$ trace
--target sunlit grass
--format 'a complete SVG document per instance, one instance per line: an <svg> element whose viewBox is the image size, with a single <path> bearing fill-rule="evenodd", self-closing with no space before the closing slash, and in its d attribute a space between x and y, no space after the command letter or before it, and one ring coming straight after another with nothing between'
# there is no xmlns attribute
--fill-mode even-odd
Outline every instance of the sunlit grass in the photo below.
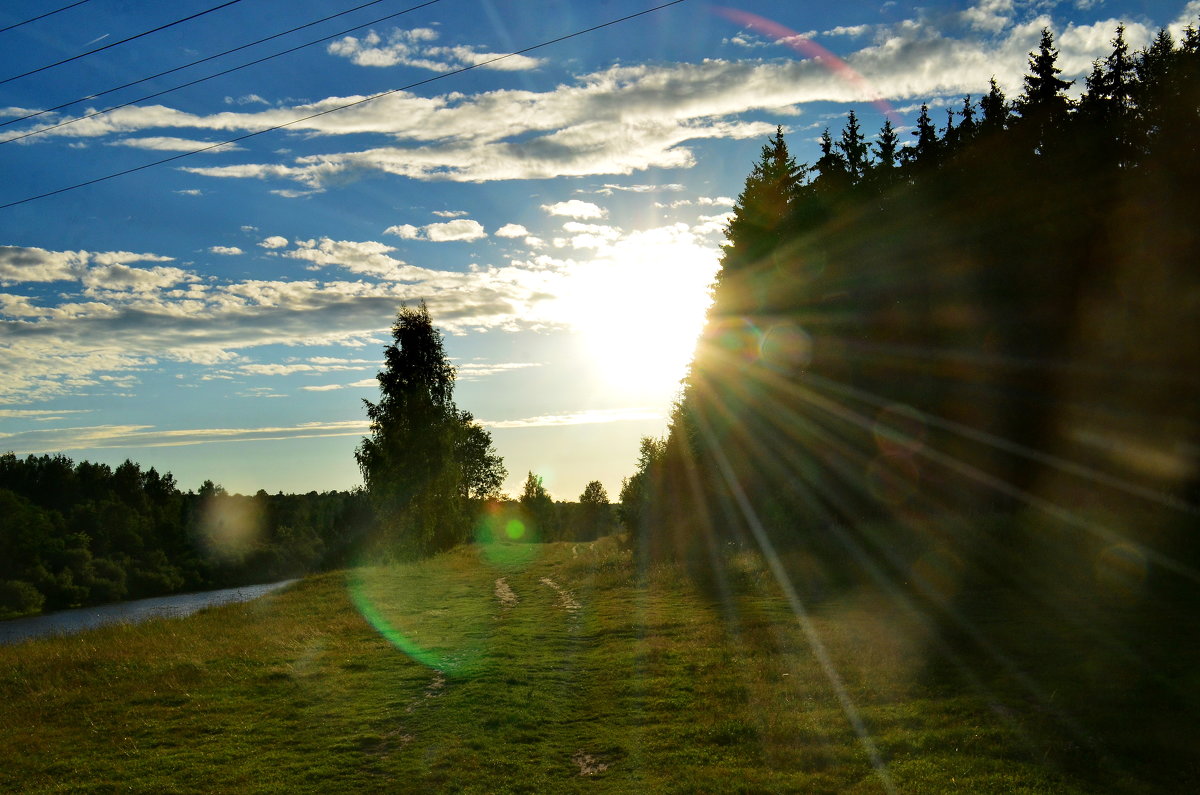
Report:
<svg viewBox="0 0 1200 795"><path fill-rule="evenodd" d="M663 565L640 574L613 538L591 544L529 545L525 564L498 566L477 547L461 548L427 562L321 575L252 603L207 610L188 619L111 627L79 635L0 648L0 683L6 741L0 749L0 790L263 791L727 791L882 792L882 785L796 620L758 554L741 552L732 563L728 599L716 602L698 592L677 567ZM1053 739L1033 712L1009 695L929 683L928 631L887 596L873 591L813 606L809 618L900 792L1088 792L1095 786L1055 768ZM371 627L355 607L364 598L445 670L416 661ZM502 605L494 583L502 577L517 599ZM580 607L568 610L564 592Z"/></svg>

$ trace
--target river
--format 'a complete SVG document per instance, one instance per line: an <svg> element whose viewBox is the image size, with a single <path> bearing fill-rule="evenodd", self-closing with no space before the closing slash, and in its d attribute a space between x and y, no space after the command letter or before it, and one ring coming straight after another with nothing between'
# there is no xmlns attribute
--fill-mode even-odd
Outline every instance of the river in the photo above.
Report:
<svg viewBox="0 0 1200 795"><path fill-rule="evenodd" d="M145 599L60 611L43 615L0 621L0 645L17 643L29 639L50 635L65 635L117 622L135 623L153 618L186 616L208 607L252 600L297 581L290 579L279 582Z"/></svg>

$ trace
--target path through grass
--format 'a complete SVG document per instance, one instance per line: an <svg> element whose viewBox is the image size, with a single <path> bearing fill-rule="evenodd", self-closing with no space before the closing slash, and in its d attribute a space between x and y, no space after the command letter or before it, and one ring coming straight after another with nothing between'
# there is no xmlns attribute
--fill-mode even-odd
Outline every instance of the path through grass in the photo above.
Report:
<svg viewBox="0 0 1200 795"><path fill-rule="evenodd" d="M919 630L888 602L852 599L821 605L811 623L886 769L876 770L791 610L753 559L742 566L737 592L719 604L703 597L675 570L664 566L640 577L611 538L592 544L556 544L506 548L463 548L420 564L360 569L315 577L253 603L210 609L187 619L106 628L85 634L0 648L0 695L5 741L0 748L0 791L240 792L467 791L479 792L646 791L954 792L1084 792L1093 789L1048 764L1029 728L985 694L965 696L922 684L925 646Z"/></svg>

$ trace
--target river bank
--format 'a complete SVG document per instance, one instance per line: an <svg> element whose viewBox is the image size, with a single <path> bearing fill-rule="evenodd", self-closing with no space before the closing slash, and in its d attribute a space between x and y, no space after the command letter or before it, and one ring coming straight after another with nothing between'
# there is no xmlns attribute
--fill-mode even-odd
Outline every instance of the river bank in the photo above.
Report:
<svg viewBox="0 0 1200 795"><path fill-rule="evenodd" d="M0 645L16 644L34 638L56 635L67 635L113 623L135 623L155 618L177 618L186 616L208 607L252 600L297 581L290 579L277 582L135 600L61 611L36 616L0 621Z"/></svg>

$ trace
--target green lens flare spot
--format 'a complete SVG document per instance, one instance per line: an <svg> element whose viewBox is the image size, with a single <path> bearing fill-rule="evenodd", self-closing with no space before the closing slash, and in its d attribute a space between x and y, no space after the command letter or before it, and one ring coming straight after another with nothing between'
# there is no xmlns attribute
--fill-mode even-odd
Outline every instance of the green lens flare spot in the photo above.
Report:
<svg viewBox="0 0 1200 795"><path fill-rule="evenodd" d="M508 538L514 540L522 538L525 534L525 527L524 523L517 519L510 519L505 526L505 532Z"/></svg>

